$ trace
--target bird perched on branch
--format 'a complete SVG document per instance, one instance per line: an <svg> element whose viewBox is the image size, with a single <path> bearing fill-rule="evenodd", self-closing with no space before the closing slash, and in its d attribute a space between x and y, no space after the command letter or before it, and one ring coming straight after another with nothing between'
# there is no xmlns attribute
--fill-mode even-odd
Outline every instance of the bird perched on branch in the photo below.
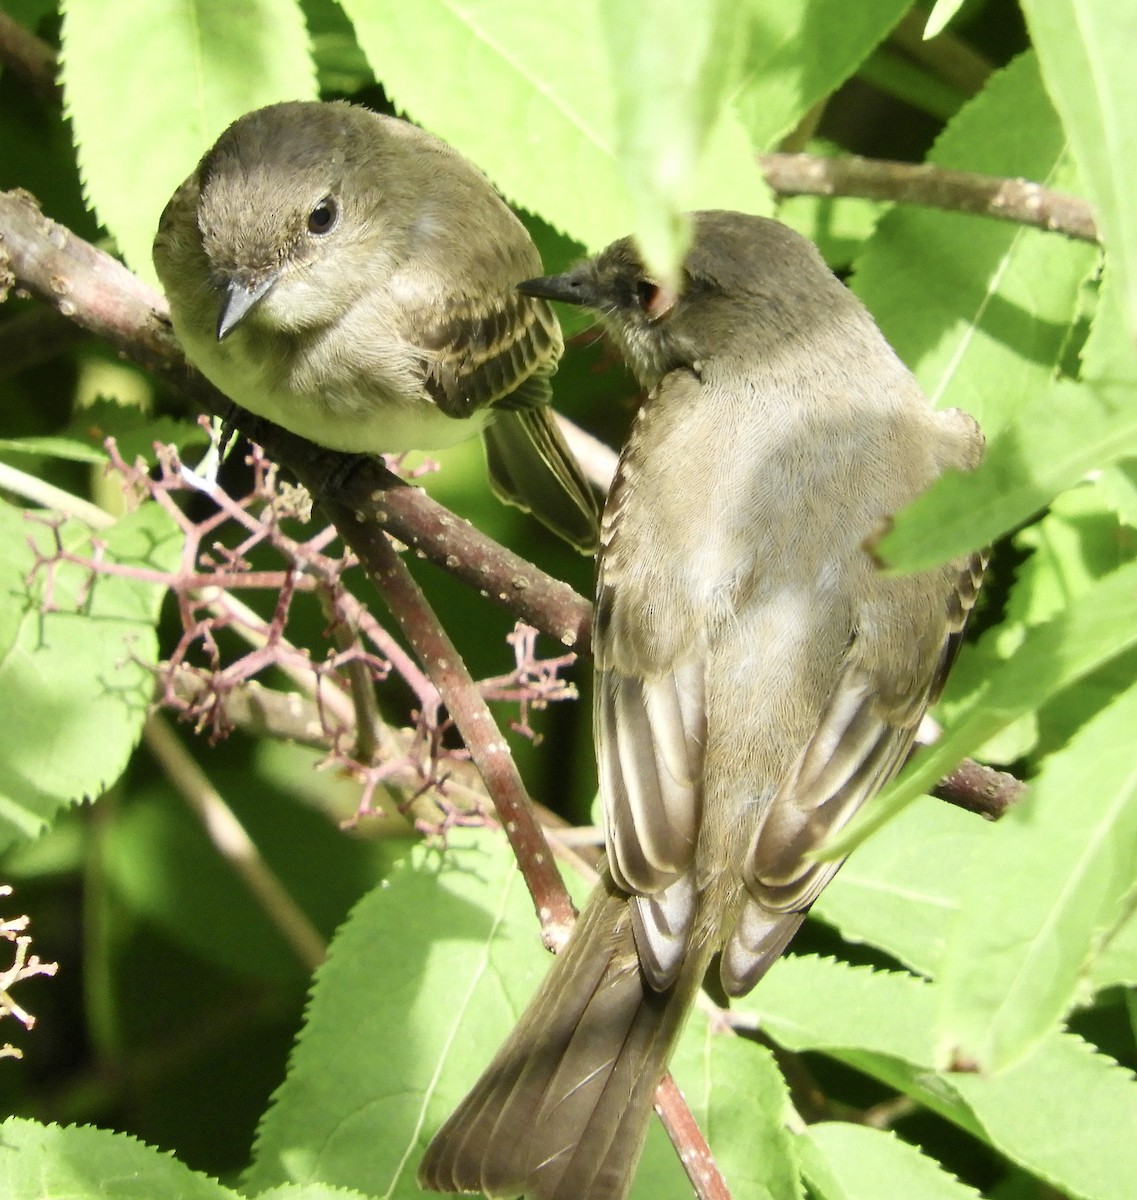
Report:
<svg viewBox="0 0 1137 1200"><path fill-rule="evenodd" d="M603 517L594 621L595 726L608 867L552 969L506 1043L429 1146L418 1176L429 1189L548 1200L622 1200L630 1186L658 1084L680 1027L714 956L728 996L749 992L784 949L839 864L811 857L903 764L924 711L939 695L979 588L984 561L977 555L909 576L885 576L872 551L889 518L948 469L970 470L982 454L982 435L961 410L935 411L858 300L832 275L811 243L775 221L728 212L702 212L693 217L693 238L676 291L661 284L627 238L567 274L524 283L525 294L594 308L648 394L623 453Z"/></svg>
<svg viewBox="0 0 1137 1200"><path fill-rule="evenodd" d="M327 448L365 453L444 448L481 432L485 442L492 486L501 498L524 507L583 551L595 549L598 507L552 416L550 382L563 348L560 330L547 302L517 293L515 285L541 268L538 253L526 230L481 173L445 143L409 123L342 102L290 102L250 112L226 130L166 206L154 244L154 263L169 300L173 326L189 360L235 403Z"/></svg>

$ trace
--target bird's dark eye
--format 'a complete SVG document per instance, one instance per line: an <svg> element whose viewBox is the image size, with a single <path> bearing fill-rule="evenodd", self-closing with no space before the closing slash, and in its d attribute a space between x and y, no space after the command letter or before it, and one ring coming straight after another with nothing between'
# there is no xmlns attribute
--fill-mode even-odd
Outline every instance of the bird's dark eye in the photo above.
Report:
<svg viewBox="0 0 1137 1200"><path fill-rule="evenodd" d="M338 215L338 207L335 200L331 196L327 196L318 203L309 214L307 225L309 233L316 235L322 235L331 231L337 223Z"/></svg>

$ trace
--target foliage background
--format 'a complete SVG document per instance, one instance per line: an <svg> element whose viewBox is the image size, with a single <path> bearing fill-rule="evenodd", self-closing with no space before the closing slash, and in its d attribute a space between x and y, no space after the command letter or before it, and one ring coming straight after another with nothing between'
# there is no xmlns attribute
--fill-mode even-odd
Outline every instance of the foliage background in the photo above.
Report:
<svg viewBox="0 0 1137 1200"><path fill-rule="evenodd" d="M1130 79L1137 12L1102 0L980 0L936 5L948 39L921 46L923 15L897 0L467 2L193 0L5 0L4 11L60 48L62 111L8 68L0 76L0 186L30 189L49 214L150 277L149 242L167 196L230 119L277 98L346 95L405 114L454 142L523 210L550 271L634 228L663 264L681 253L683 209L711 205L774 213L816 239L938 403L972 410L989 434L988 462L977 476L948 480L901 518L886 553L908 566L994 540L997 554L974 630L940 711L946 736L873 810L894 817L855 853L786 959L737 1010L762 1030L758 1040L719 1037L697 1016L674 1066L738 1197L1131 1198L1137 1176L1135 852L1134 679L1137 220L1124 188L1137 169L1137 92ZM212 846L139 741L146 678L123 681L125 624L134 656L168 655L177 627L159 588L126 588L104 614L84 608L74 579L45 618L34 593L23 500L14 492L0 513L0 818L5 846L0 872L59 976L20 983L17 998L39 1018L21 1061L0 1061L0 1178L11 1196L114 1195L327 1195L410 1195L420 1147L502 1037L543 966L530 910L498 837L456 832L444 857L408 836L347 836L336 823L355 803L352 782L314 769L320 755L263 738L184 739L332 951L306 1006L310 974ZM176 440L197 436L184 404L102 346L82 339L19 369L0 367L0 457L20 470L114 509L114 491L74 444L98 449L91 427ZM860 153L1033 180L1092 200L1108 254L1042 231L965 215L844 198L774 200L753 157L787 138L816 154ZM576 669L583 701L541 713L542 744L513 741L532 792L572 819L588 820L594 785L587 717L587 667ZM477 446L448 453L427 487L482 528L587 594L591 568L487 497ZM627 378L588 336L576 342L557 381L557 404L613 446L620 442L635 401ZM415 569L477 677L507 671L510 618L432 567ZM919 794L968 752L1032 781L1031 799L995 826ZM116 560L169 566L178 549L168 526L142 509L106 535ZM689 1194L656 1130L636 1182L641 1197ZM34 303L13 296L0 310L0 338L15 362ZM289 634L323 654L324 618L314 604L295 613ZM74 523L66 543L82 554L89 534ZM405 717L405 697L387 695L390 718Z"/></svg>

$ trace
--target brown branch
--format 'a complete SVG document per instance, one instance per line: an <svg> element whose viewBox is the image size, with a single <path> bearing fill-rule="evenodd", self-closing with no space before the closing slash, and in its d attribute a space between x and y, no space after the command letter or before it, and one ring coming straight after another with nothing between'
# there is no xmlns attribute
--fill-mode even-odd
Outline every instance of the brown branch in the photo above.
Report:
<svg viewBox="0 0 1137 1200"><path fill-rule="evenodd" d="M666 1073L660 1083L655 1094L655 1109L669 1137L680 1156L680 1161L699 1200L731 1200L731 1192L715 1161L701 1129L690 1111L682 1094L670 1073Z"/></svg>
<svg viewBox="0 0 1137 1200"><path fill-rule="evenodd" d="M559 945L574 921L574 910L543 833L533 817L532 806L508 745L464 663L411 574L385 534L375 529L370 537L360 538L351 546L387 604L440 695L488 789L527 884L544 931ZM349 512L345 523L352 524Z"/></svg>
<svg viewBox="0 0 1137 1200"><path fill-rule="evenodd" d="M844 196L912 204L1006 220L1090 242L1100 241L1091 206L1080 198L1050 190L1036 183L944 168L931 163L913 164L864 158L859 156L822 157L804 154L766 154L758 160L768 184L779 196L812 195L826 197Z"/></svg>
<svg viewBox="0 0 1137 1200"><path fill-rule="evenodd" d="M1028 790L1028 786L1013 776L967 759L931 790L933 795L954 805L992 820L997 820L1024 798Z"/></svg>

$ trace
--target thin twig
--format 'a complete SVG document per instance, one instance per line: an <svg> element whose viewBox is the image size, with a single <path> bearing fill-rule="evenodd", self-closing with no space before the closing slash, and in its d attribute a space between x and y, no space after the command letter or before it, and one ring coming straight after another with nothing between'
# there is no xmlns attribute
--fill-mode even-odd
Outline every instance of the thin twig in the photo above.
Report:
<svg viewBox="0 0 1137 1200"><path fill-rule="evenodd" d="M681 1163L700 1200L731 1200L731 1192L715 1161L709 1146L672 1076L668 1073L664 1075L655 1094L655 1108L670 1138L680 1155Z"/></svg>
<svg viewBox="0 0 1137 1200"><path fill-rule="evenodd" d="M267 865L241 823L182 745L165 719L156 715L148 719L142 733L147 746L185 802L198 817L218 852L228 861L294 951L307 970L313 971L325 960L326 948L322 937Z"/></svg>
<svg viewBox="0 0 1137 1200"><path fill-rule="evenodd" d="M94 529L105 529L110 527L116 519L113 515L88 501L35 476L4 463L0 463L0 489L19 495L35 504L62 512L78 519Z"/></svg>
<svg viewBox="0 0 1137 1200"><path fill-rule="evenodd" d="M929 40L923 36L929 14L921 8L915 7L905 12L890 39L910 57L924 66L939 78L969 97L980 91L994 70L993 64L951 31L944 31Z"/></svg>
<svg viewBox="0 0 1137 1200"><path fill-rule="evenodd" d="M913 164L852 156L822 157L805 154L768 154L759 157L760 166L770 187L781 196L808 195L827 197L845 196L912 204L1011 221L1085 241L1098 242L1099 235L1090 204L1080 198L1050 190L1037 183L950 169L929 163Z"/></svg>
<svg viewBox="0 0 1137 1200"><path fill-rule="evenodd" d="M25 29L6 13L0 10L0 64L22 77L41 98L57 106L62 103L62 92L56 80L57 62L55 52L47 43Z"/></svg>
<svg viewBox="0 0 1137 1200"><path fill-rule="evenodd" d="M346 668L354 708L356 739L353 755L363 764L372 765L376 759L379 748L378 728L381 723L373 679L365 661L354 656L347 661ZM354 650L358 642L358 630L347 625L338 615L331 592L328 587L321 587L317 593L328 627L329 635L342 653L347 654Z"/></svg>

